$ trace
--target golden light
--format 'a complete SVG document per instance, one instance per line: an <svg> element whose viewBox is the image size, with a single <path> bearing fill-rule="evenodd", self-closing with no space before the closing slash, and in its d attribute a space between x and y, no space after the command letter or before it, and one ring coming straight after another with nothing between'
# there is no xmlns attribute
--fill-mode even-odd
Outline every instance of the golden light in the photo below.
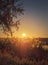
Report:
<svg viewBox="0 0 48 65"><path fill-rule="evenodd" d="M26 33L21 33L16 37L23 39L21 38L25 39L32 38L32 36Z"/></svg>
<svg viewBox="0 0 48 65"><path fill-rule="evenodd" d="M28 34L23 33L22 36L23 38L28 36L26 35Z"/></svg>

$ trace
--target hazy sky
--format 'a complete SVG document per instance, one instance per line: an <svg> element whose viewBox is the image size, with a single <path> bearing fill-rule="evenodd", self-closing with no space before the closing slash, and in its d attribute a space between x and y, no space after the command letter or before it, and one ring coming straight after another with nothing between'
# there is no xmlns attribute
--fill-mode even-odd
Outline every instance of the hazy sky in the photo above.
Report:
<svg viewBox="0 0 48 65"><path fill-rule="evenodd" d="M34 37L48 37L48 0L24 0L23 7L24 5L25 12L24 10L24 15L21 20L21 23L20 28L18 32L15 33L18 35L22 35L20 34L25 33L33 36ZM15 37L15 34L14 35Z"/></svg>
<svg viewBox="0 0 48 65"><path fill-rule="evenodd" d="M48 37L48 0L24 0L24 4L25 12L24 16L22 20L23 21L21 25L20 29L18 33L20 35L22 33L26 33L33 36L34 37Z"/></svg>

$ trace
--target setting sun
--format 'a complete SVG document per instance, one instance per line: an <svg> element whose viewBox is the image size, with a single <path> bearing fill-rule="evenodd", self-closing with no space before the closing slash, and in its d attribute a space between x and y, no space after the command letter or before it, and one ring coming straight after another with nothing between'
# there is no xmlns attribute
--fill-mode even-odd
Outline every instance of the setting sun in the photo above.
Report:
<svg viewBox="0 0 48 65"><path fill-rule="evenodd" d="M23 33L22 36L23 37L27 37L27 34Z"/></svg>

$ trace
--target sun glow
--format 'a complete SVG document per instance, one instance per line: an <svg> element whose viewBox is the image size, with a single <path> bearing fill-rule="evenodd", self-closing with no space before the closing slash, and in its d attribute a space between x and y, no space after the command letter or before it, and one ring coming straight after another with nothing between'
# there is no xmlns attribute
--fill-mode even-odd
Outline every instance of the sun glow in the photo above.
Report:
<svg viewBox="0 0 48 65"><path fill-rule="evenodd" d="M32 38L32 36L26 33L20 33L20 34L16 36L19 38L24 38L22 39Z"/></svg>
<svg viewBox="0 0 48 65"><path fill-rule="evenodd" d="M27 37L27 34L23 33L22 36L23 38Z"/></svg>

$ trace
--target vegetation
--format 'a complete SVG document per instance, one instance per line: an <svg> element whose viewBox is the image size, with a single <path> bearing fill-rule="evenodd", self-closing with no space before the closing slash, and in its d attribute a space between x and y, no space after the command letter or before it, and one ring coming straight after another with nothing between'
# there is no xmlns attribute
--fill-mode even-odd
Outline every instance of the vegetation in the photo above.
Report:
<svg viewBox="0 0 48 65"><path fill-rule="evenodd" d="M17 43L19 43L17 39L14 41L12 40L14 39L0 39L0 65L48 65L48 50L44 50L44 49L40 47L36 47L36 45L34 48L30 48L30 46L26 56L22 57L20 55L20 50L18 46L17 47ZM30 41L30 43L31 43L31 42ZM39 44L39 46L40 46L40 45Z"/></svg>
<svg viewBox="0 0 48 65"><path fill-rule="evenodd" d="M5 31L3 32L5 33L9 33L10 32L12 36L12 29L10 28L15 27L16 30L18 30L19 26L17 26L21 23L19 21L21 20L18 20L18 16L21 14L23 14L24 8L23 10L22 4L23 3L19 1L21 0L0 0L0 29Z"/></svg>

